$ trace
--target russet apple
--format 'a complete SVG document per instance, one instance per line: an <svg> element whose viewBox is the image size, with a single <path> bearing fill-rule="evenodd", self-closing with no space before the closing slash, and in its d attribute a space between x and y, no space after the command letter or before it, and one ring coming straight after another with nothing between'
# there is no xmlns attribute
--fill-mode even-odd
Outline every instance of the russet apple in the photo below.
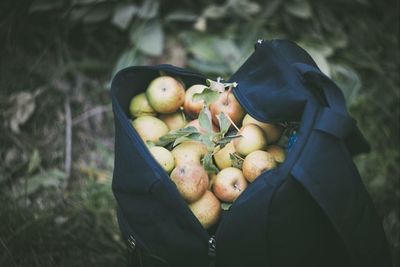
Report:
<svg viewBox="0 0 400 267"><path fill-rule="evenodd" d="M175 165L179 165L184 163L195 164L200 164L202 157L203 157L207 154L208 150L206 146L203 143L195 141L186 141L178 145L172 150L172 154L175 160Z"/></svg>
<svg viewBox="0 0 400 267"><path fill-rule="evenodd" d="M212 115L212 119L214 123L214 124L219 125L218 122L217 115L223 112L228 116L230 117L233 122L238 126L241 122L245 114L245 112L238 101L236 99L233 93L228 90L220 94L217 100L210 104L210 110Z"/></svg>
<svg viewBox="0 0 400 267"><path fill-rule="evenodd" d="M160 76L152 81L149 85L146 91L146 95L148 100L150 104L153 109L160 113L171 113L176 111L183 105L185 97L185 90L182 84L177 80L169 76Z"/></svg>
<svg viewBox="0 0 400 267"><path fill-rule="evenodd" d="M268 142L270 144L276 143L280 138L282 134L283 130L283 127L279 125L275 124L267 123L262 122L255 119L248 114L247 113L243 119L242 123L242 127L243 126L250 124L255 124L259 126L264 132Z"/></svg>
<svg viewBox="0 0 400 267"><path fill-rule="evenodd" d="M174 160L173 156L171 152L165 148L160 146L152 146L154 147L150 147L149 149L152 155L156 160L163 168L166 172L170 173L173 170L174 166Z"/></svg>
<svg viewBox="0 0 400 267"><path fill-rule="evenodd" d="M263 172L272 169L276 167L277 165L273 156L269 153L265 151L257 150L247 155L243 162L242 168L244 176L245 177L247 181L252 182Z"/></svg>
<svg viewBox="0 0 400 267"><path fill-rule="evenodd" d="M213 184L212 189L216 197L222 201L230 203L234 201L245 189L247 186L247 182L241 170L233 167L229 167L220 171L217 175Z"/></svg>
<svg viewBox="0 0 400 267"><path fill-rule="evenodd" d="M189 208L205 229L209 228L218 222L221 212L221 204L219 200L215 197L213 193L208 190L201 196L201 198L194 203L189 204Z"/></svg>
<svg viewBox="0 0 400 267"><path fill-rule="evenodd" d="M233 139L233 144L236 152L243 156L245 156L256 150L261 150L266 147L267 143L263 130L258 126L254 124L249 124L242 127L238 133L240 137Z"/></svg>
<svg viewBox="0 0 400 267"><path fill-rule="evenodd" d="M230 155L231 154L235 153L235 151L236 151L232 142L233 141L230 142L217 152L214 155L214 160L218 168L221 170L232 166L232 161Z"/></svg>
<svg viewBox="0 0 400 267"><path fill-rule="evenodd" d="M131 116L135 118L146 115L151 116L155 116L156 112L150 105L145 94L146 93L142 93L137 95L132 98L129 105L129 109Z"/></svg>
<svg viewBox="0 0 400 267"><path fill-rule="evenodd" d="M168 127L170 131L175 130L182 128L184 128L187 123L186 118L185 120L184 114L180 111L178 111L173 113L167 114L161 114L159 117Z"/></svg>
<svg viewBox="0 0 400 267"><path fill-rule="evenodd" d="M132 121L132 124L135 129L138 133L141 138L144 142L148 141L157 142L160 137L168 133L169 131L168 127L164 122L157 118L152 116L141 116Z"/></svg>
<svg viewBox="0 0 400 267"><path fill-rule="evenodd" d="M184 200L188 203L192 203L198 200L205 192L208 188L209 181L207 173L204 169L200 164L193 164L185 163L175 167L170 175L171 179L175 184L177 188Z"/></svg>
<svg viewBox="0 0 400 267"><path fill-rule="evenodd" d="M266 148L266 151L272 155L277 163L281 163L280 164L284 162L286 157L284 149L277 145L271 145Z"/></svg>
<svg viewBox="0 0 400 267"><path fill-rule="evenodd" d="M198 101L193 100L193 95L197 93L201 93L207 86L200 84L196 84L187 89L186 91L184 105L184 112L193 118L197 118L204 105L204 101L202 100L196 100Z"/></svg>

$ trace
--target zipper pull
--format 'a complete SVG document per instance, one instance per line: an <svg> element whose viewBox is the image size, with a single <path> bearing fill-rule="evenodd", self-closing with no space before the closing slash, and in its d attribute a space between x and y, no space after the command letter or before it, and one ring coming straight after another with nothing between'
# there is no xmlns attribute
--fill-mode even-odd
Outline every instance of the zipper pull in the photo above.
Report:
<svg viewBox="0 0 400 267"><path fill-rule="evenodd" d="M212 267L215 266L216 248L216 240L214 235L210 237L208 241L208 255L210 259L210 265L208 266Z"/></svg>
<svg viewBox="0 0 400 267"><path fill-rule="evenodd" d="M127 240L129 249L133 251L136 249L136 239L131 235L130 235Z"/></svg>

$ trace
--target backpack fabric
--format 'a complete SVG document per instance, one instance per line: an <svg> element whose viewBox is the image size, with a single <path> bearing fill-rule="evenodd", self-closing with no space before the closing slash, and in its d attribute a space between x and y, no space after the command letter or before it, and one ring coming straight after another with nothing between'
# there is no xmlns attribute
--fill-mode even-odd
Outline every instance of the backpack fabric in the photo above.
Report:
<svg viewBox="0 0 400 267"><path fill-rule="evenodd" d="M312 58L302 49L294 43L286 40L258 41L254 52L228 81L239 83L232 91L244 109L257 120L273 123L286 122L299 122L296 139L288 154L285 162L277 168L263 173L244 191L228 210L223 212L218 224L208 231L204 230L181 197L168 175L154 159L130 123L128 115L129 100L135 95L144 91L150 81L158 76L160 71L182 80L187 87L199 83L205 84L206 79L203 75L169 65L129 67L117 73L112 82L111 94L115 121L115 162L112 187L117 203L117 213L122 235L132 249L132 266L222 266L391 266L390 255L381 222L351 157L369 150L369 146L347 111L343 94L337 86L319 70Z"/></svg>

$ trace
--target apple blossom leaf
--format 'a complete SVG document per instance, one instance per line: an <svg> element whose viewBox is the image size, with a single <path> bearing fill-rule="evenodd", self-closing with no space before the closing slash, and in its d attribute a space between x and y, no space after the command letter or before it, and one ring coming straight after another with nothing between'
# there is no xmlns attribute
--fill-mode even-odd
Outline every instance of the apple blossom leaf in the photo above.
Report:
<svg viewBox="0 0 400 267"><path fill-rule="evenodd" d="M208 107L206 106L205 105L199 114L198 120L199 120L200 127L204 128L207 132L211 132L212 130L212 126L211 113Z"/></svg>
<svg viewBox="0 0 400 267"><path fill-rule="evenodd" d="M224 210L229 210L232 204L233 203L228 203L222 202L221 205L221 209Z"/></svg>
<svg viewBox="0 0 400 267"><path fill-rule="evenodd" d="M200 141L200 134L198 133L192 133L192 134L185 136L178 137L175 141L174 140L173 147L174 147L178 145L183 142L188 141Z"/></svg>
<svg viewBox="0 0 400 267"><path fill-rule="evenodd" d="M219 124L220 128L220 132L223 137L226 134L230 127L231 123L227 117L224 112L220 112L217 117Z"/></svg>
<svg viewBox="0 0 400 267"><path fill-rule="evenodd" d="M242 136L240 135L236 135L232 136L227 136L222 138L215 143L218 145L219 145L221 149L223 148L234 139Z"/></svg>
<svg viewBox="0 0 400 267"><path fill-rule="evenodd" d="M193 100L195 101L199 101L203 100L206 105L208 105L214 102L218 99L219 95L219 93L210 89L211 88L206 88L200 93L195 93L193 96Z"/></svg>
<svg viewBox="0 0 400 267"><path fill-rule="evenodd" d="M199 134L198 130L194 127L193 126L190 126L183 128L172 131L161 137L159 139L156 143L156 145L161 146L165 146L173 142L178 138L183 136L187 136L195 133Z"/></svg>
<svg viewBox="0 0 400 267"><path fill-rule="evenodd" d="M244 159L240 157L240 156L235 153L230 153L230 158L232 162L232 167L239 168L237 169L242 169L242 166Z"/></svg>
<svg viewBox="0 0 400 267"><path fill-rule="evenodd" d="M209 152L204 156L202 160L202 164L205 170L209 173L218 173L219 171L219 170L215 165L212 158L213 158L211 153Z"/></svg>

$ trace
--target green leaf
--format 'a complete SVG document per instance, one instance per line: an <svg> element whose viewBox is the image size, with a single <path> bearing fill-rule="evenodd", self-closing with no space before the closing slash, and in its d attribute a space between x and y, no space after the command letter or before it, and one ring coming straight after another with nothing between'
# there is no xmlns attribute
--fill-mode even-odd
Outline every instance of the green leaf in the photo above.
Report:
<svg viewBox="0 0 400 267"><path fill-rule="evenodd" d="M201 127L207 130L207 132L212 132L212 124L211 113L207 106L204 106L200 113L198 118L200 126Z"/></svg>
<svg viewBox="0 0 400 267"><path fill-rule="evenodd" d="M215 134L214 132L207 132L209 133L201 134L199 138L201 143L202 143L207 147L208 151L213 151L215 146L214 142L213 142Z"/></svg>
<svg viewBox="0 0 400 267"><path fill-rule="evenodd" d="M17 197L21 197L25 195L29 196L30 195L36 192L40 189L53 187L54 188L59 188L65 181L67 177L64 172L56 168L44 171L36 175L29 177L25 179L21 179L21 181L15 185L14 189L14 193Z"/></svg>
<svg viewBox="0 0 400 267"><path fill-rule="evenodd" d="M30 5L29 9L29 13L41 12L46 11L60 9L58 8L64 7L62 6L66 4L62 1L64 0L36 0Z"/></svg>
<svg viewBox="0 0 400 267"><path fill-rule="evenodd" d="M173 147L177 146L178 145L183 142L188 141L200 141L200 134L198 133L192 133L192 134L185 136L178 137L174 142Z"/></svg>
<svg viewBox="0 0 400 267"><path fill-rule="evenodd" d="M224 136L226 134L230 127L231 123L227 117L224 112L222 112L218 114L217 118L219 123L220 131L221 135Z"/></svg>
<svg viewBox="0 0 400 267"><path fill-rule="evenodd" d="M205 170L209 173L218 173L219 171L219 169L214 165L212 157L212 154L209 152L204 156L202 160L202 164Z"/></svg>
<svg viewBox="0 0 400 267"><path fill-rule="evenodd" d="M292 15L299 18L306 19L311 18L312 14L312 11L311 6L308 1L304 0L292 0L285 5L286 10Z"/></svg>
<svg viewBox="0 0 400 267"><path fill-rule="evenodd" d="M131 36L131 43L136 45L139 50L145 54L152 56L159 56L162 54L164 46L164 34L161 23L157 20L153 20L155 21L148 22L144 27L142 31L138 35L135 31Z"/></svg>
<svg viewBox="0 0 400 267"><path fill-rule="evenodd" d="M41 157L38 150L36 149L35 148L31 156L28 167L28 174L32 174L40 165L41 161Z"/></svg>
<svg viewBox="0 0 400 267"><path fill-rule="evenodd" d="M232 166L239 169L242 169L242 165L244 160L239 156L235 153L230 153L230 158L232 161Z"/></svg>
<svg viewBox="0 0 400 267"><path fill-rule="evenodd" d="M193 100L195 101L199 101L203 100L204 101L206 105L208 105L212 103L218 99L219 95L219 93L210 89L211 88L206 88L200 93L195 93L193 96Z"/></svg>
<svg viewBox="0 0 400 267"><path fill-rule="evenodd" d="M222 138L216 142L217 144L218 145L219 145L221 149L230 142L234 139L239 137L242 135L236 135L232 136L227 136Z"/></svg>
<svg viewBox="0 0 400 267"><path fill-rule="evenodd" d="M116 7L111 21L115 26L123 30L126 30L130 23L133 17L138 11L138 7L132 4L124 4Z"/></svg>
<svg viewBox="0 0 400 267"><path fill-rule="evenodd" d="M177 10L170 13L166 16L165 20L169 22L169 21L173 22L175 21L188 22L193 22L197 20L198 15L190 11L186 10Z"/></svg>
<svg viewBox="0 0 400 267"><path fill-rule="evenodd" d="M130 48L132 49L127 50L121 54L117 62L114 67L113 74L117 73L120 70L133 65L139 65L142 59L140 55L138 54L136 49Z"/></svg>
<svg viewBox="0 0 400 267"><path fill-rule="evenodd" d="M198 130L194 127L192 126L190 126L188 127L171 131L165 135L160 138L159 139L156 143L156 145L161 146L165 146L173 142L178 138L184 136L188 136L188 135L196 133L199 134Z"/></svg>

